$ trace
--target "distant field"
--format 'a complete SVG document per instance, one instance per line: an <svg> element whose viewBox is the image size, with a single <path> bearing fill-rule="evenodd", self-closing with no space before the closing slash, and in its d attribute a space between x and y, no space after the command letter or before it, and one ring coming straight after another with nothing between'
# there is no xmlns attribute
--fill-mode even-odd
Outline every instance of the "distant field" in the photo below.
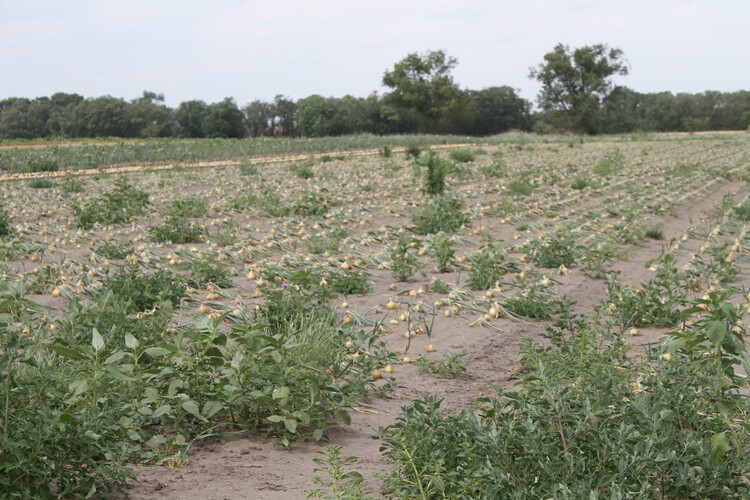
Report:
<svg viewBox="0 0 750 500"><path fill-rule="evenodd" d="M118 467L132 464L140 483L130 482L132 498L185 498L217 494L232 498L304 498L313 485L316 451L338 444L380 495L375 473L387 475L385 497L418 498L407 466L403 484L387 471L404 455L379 455L387 434L371 440L380 428L394 424L403 407L434 393L443 399L441 423L471 407L476 398L496 396L493 386L512 391L529 366L521 367L523 339L551 344L542 334L557 321L571 321L571 311L588 314L586 331L609 331L587 356L625 339L640 356L683 322L678 314L694 299L729 289L738 314L747 312L750 283L750 133L604 137L582 141L575 137L500 136L486 139L446 137L366 137L316 140L86 141L63 144L0 144L2 199L10 229L0 237L0 308L7 339L1 372L13 373L13 390L2 389L9 440L41 433L29 415L42 415L56 425L44 446L64 448L79 435L80 454L58 454L60 476L83 466L100 471L99 490L126 479ZM614 388L636 401L654 368L618 360L629 378ZM0 453L5 474L45 476L43 449L17 469ZM425 179L431 163L445 174L445 197L429 201ZM412 449L427 475L436 473L425 443ZM748 441L739 425L731 440L732 452L745 453ZM725 428L707 416L714 434ZM73 478L89 489L90 477ZM226 435L226 444L208 438L217 435ZM580 383L562 375L566 387ZM453 449L442 440L435 449Z"/></svg>

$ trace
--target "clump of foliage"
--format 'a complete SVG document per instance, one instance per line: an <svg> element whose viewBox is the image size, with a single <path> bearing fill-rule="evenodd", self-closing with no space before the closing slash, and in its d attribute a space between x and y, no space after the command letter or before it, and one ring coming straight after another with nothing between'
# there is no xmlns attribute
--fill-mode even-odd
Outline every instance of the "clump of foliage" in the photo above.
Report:
<svg viewBox="0 0 750 500"><path fill-rule="evenodd" d="M507 272L514 269L514 266L508 262L505 255L496 243L492 240L486 240L477 251L472 254L470 258L471 264L471 272L467 282L468 286L474 290L485 290L490 288L500 281L503 275Z"/></svg>
<svg viewBox="0 0 750 500"><path fill-rule="evenodd" d="M615 148L609 152L594 166L593 170L597 175L604 176L613 175L620 172L625 167L625 158L623 153L617 148Z"/></svg>
<svg viewBox="0 0 750 500"><path fill-rule="evenodd" d="M86 188L86 184L82 180L72 177L66 176L63 182L59 186L62 193L66 194L81 193L85 192Z"/></svg>
<svg viewBox="0 0 750 500"><path fill-rule="evenodd" d="M57 183L49 179L43 178L35 179L29 181L28 186L32 189L49 189L57 186Z"/></svg>
<svg viewBox="0 0 750 500"><path fill-rule="evenodd" d="M468 163L473 162L476 158L476 154L473 150L469 149L459 149L453 150L449 153L449 158L454 161L460 163Z"/></svg>
<svg viewBox="0 0 750 500"><path fill-rule="evenodd" d="M390 250L391 268L393 277L398 281L406 281L419 269L420 265L419 259L414 253L410 251L410 245L413 240L402 234L398 239L395 246Z"/></svg>
<svg viewBox="0 0 750 500"><path fill-rule="evenodd" d="M644 236L649 239L658 240L663 240L664 236L663 232L660 228L656 227L648 227L644 232Z"/></svg>
<svg viewBox="0 0 750 500"><path fill-rule="evenodd" d="M508 166L502 158L501 156L495 156L494 161L488 165L482 167L481 172L485 175L491 177L499 178L503 177L507 174L508 170Z"/></svg>
<svg viewBox="0 0 750 500"><path fill-rule="evenodd" d="M407 159L411 158L416 159L420 156L422 152L422 148L419 144L413 143L408 143L405 148L405 155Z"/></svg>
<svg viewBox="0 0 750 500"><path fill-rule="evenodd" d="M333 290L344 295L357 294L366 294L372 292L372 286L366 276L358 273L347 271L343 273L333 273L328 277L328 281Z"/></svg>
<svg viewBox="0 0 750 500"><path fill-rule="evenodd" d="M680 163L669 168L665 170L664 175L665 178L683 177L688 176L692 174L699 169L699 165L696 164Z"/></svg>
<svg viewBox="0 0 750 500"><path fill-rule="evenodd" d="M195 218L205 216L208 212L205 203L201 200L190 198L174 200L166 211L168 216L182 218Z"/></svg>
<svg viewBox="0 0 750 500"><path fill-rule="evenodd" d="M155 242L163 243L169 243L180 244L198 242L205 233L201 227L185 218L177 216L168 216L163 225L151 227L150 231Z"/></svg>
<svg viewBox="0 0 750 500"><path fill-rule="evenodd" d="M233 286L230 277L232 273L218 262L206 257L201 257L192 262L190 266L191 273L189 280L192 286L199 288L203 288L210 284L212 284L220 288L227 288Z"/></svg>
<svg viewBox="0 0 750 500"><path fill-rule="evenodd" d="M167 270L158 270L152 273L144 273L135 266L127 266L114 273L105 277L102 288L103 292L111 292L114 297L124 303L126 312L135 312L148 310L165 301L177 304L181 298L186 295L186 286L183 280Z"/></svg>
<svg viewBox="0 0 750 500"><path fill-rule="evenodd" d="M325 488L325 490L317 488L309 492L307 498L326 499L345 499L370 500L375 497L370 496L371 490L365 483L362 474L356 471L343 472L346 467L358 458L351 456L341 458L341 446L328 446L325 451L316 451L324 458L314 458L313 461L320 466L314 468L314 472L323 472L327 474L327 479L317 475L314 478L314 483ZM326 492L331 493L326 496Z"/></svg>
<svg viewBox="0 0 750 500"><path fill-rule="evenodd" d="M11 226L12 221L12 217L5 208L4 204L0 203L0 238L7 236L12 234L13 230Z"/></svg>
<svg viewBox="0 0 750 500"><path fill-rule="evenodd" d="M115 188L98 199L84 204L74 202L72 206L73 211L78 220L78 225L83 228L88 229L96 223L109 224L125 223L135 216L142 215L149 202L149 197L146 192L139 190L128 183L123 177L116 181Z"/></svg>
<svg viewBox="0 0 750 500"><path fill-rule="evenodd" d="M390 158L392 155L392 149L389 145L385 145L378 149L379 156L382 158Z"/></svg>
<svg viewBox="0 0 750 500"><path fill-rule="evenodd" d="M419 234L435 234L440 232L451 233L456 231L461 227L470 223L470 217L462 212L463 205L460 199L454 195L442 195L428 198L419 210L413 215L414 231Z"/></svg>
<svg viewBox="0 0 750 500"><path fill-rule="evenodd" d="M564 265L568 267L572 266L575 262L578 256L578 250L575 241L568 232L563 232L548 239L538 239L532 240L528 246L524 247L524 251L530 260L538 266L546 268L555 268Z"/></svg>
<svg viewBox="0 0 750 500"><path fill-rule="evenodd" d="M432 241L430 246L435 255L437 262L436 269L442 273L450 271L455 258L455 251L452 247L453 242L452 239L443 233L438 233Z"/></svg>
<svg viewBox="0 0 750 500"><path fill-rule="evenodd" d="M290 171L297 177L301 179L310 179L314 177L314 173L310 166L304 163L299 162L295 162L288 166Z"/></svg>
<svg viewBox="0 0 750 500"><path fill-rule="evenodd" d="M736 217L740 220L745 221L750 221L750 201L745 203L737 206L733 209Z"/></svg>
<svg viewBox="0 0 750 500"><path fill-rule="evenodd" d="M421 371L425 373L437 374L446 377L453 377L466 371L466 367L461 360L468 353L452 353L446 354L443 358L435 359L424 356L420 357L416 361Z"/></svg>
<svg viewBox="0 0 750 500"><path fill-rule="evenodd" d="M584 177L577 177L575 181L571 184L571 188L575 190L582 190L588 187L592 186L592 183L588 178Z"/></svg>
<svg viewBox="0 0 750 500"><path fill-rule="evenodd" d="M328 211L329 207L326 199L323 195L312 192L306 195L293 204L290 211L295 215L309 217L319 217L325 215Z"/></svg>
<svg viewBox="0 0 750 500"><path fill-rule="evenodd" d="M451 291L451 287L446 281L439 279L433 279L428 286L429 291L440 294L447 294Z"/></svg>
<svg viewBox="0 0 750 500"><path fill-rule="evenodd" d="M104 257L111 259L123 259L133 252L133 248L132 243L128 240L124 240L119 242L114 240L107 240L96 248L95 253Z"/></svg>
<svg viewBox="0 0 750 500"><path fill-rule="evenodd" d="M258 168L257 164L247 161L242 161L239 166L240 174L246 176L255 176L258 172Z"/></svg>
<svg viewBox="0 0 750 500"><path fill-rule="evenodd" d="M420 163L427 168L425 175L423 192L429 196L433 196L442 195L445 191L445 179L448 169L447 162L439 156L437 152L432 151L421 159Z"/></svg>
<svg viewBox="0 0 750 500"><path fill-rule="evenodd" d="M525 179L516 179L507 184L507 190L511 193L518 196L529 196L534 190L535 186Z"/></svg>
<svg viewBox="0 0 750 500"><path fill-rule="evenodd" d="M687 287L682 283L683 275L676 267L676 260L671 254L667 254L662 257L662 262L658 267L656 277L636 287L629 286L621 283L612 274L607 278L608 296L607 310L610 315L614 316L623 329L633 326L654 325L674 326L680 318L681 311L688 302Z"/></svg>
<svg viewBox="0 0 750 500"><path fill-rule="evenodd" d="M507 299L504 303L504 308L509 312L517 316L537 320L541 320L548 319L553 314L559 310L561 302L554 295L550 288L542 285L533 285L522 290L514 296Z"/></svg>
<svg viewBox="0 0 750 500"><path fill-rule="evenodd" d="M571 315L547 329L548 347L526 343L523 352L520 391L497 390L496 396L477 399L475 408L454 415L443 412L439 398L431 396L404 407L396 423L380 430L381 450L392 466L384 480L384 495L402 498L693 498L745 498L750 492L746 478L750 471L750 438L746 397L740 395L748 380L727 369L748 359L741 334L729 328L738 317L738 310L716 294L685 316L702 318L669 341L661 356L628 356L626 341L597 320Z"/></svg>

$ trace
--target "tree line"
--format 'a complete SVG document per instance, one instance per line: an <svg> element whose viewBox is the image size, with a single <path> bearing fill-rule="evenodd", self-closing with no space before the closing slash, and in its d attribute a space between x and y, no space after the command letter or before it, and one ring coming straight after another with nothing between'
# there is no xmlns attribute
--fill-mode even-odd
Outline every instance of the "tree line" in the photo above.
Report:
<svg viewBox="0 0 750 500"><path fill-rule="evenodd" d="M314 95L295 101L279 94L271 102L256 100L240 108L232 98L209 104L200 100L185 101L175 108L166 107L163 95L148 91L130 101L110 96L86 98L78 94L61 93L33 99L14 97L0 100L0 139L124 137L240 138L245 137L318 137L368 133L377 135L427 133L485 136L516 130L548 133L570 131L589 134L612 133L748 129L750 125L750 91L724 92L709 91L697 94L640 93L626 87L614 87L611 78L615 74L625 75L630 71L622 51L601 44L573 49L559 43L538 67L531 68L529 76L543 84L537 99L539 110L532 112L532 103L506 85L477 90L462 89L454 82L451 72L458 62L441 50L409 54L384 73L382 83L391 90L383 95L328 97Z"/></svg>

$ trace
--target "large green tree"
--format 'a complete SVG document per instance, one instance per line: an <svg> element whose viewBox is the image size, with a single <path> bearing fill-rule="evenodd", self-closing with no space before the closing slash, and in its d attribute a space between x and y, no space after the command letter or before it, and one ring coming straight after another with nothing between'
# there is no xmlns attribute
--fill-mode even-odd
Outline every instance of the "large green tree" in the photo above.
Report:
<svg viewBox="0 0 750 500"><path fill-rule="evenodd" d="M598 115L601 102L611 92L613 85L611 77L615 75L627 75L629 69L622 50L601 44L580 47L572 50L566 45L558 44L554 50L544 55L544 62L537 67L530 69L530 78L536 79L543 85L538 97L538 103L543 110L550 113L562 115L568 126L580 133L594 134L599 131Z"/></svg>
<svg viewBox="0 0 750 500"><path fill-rule="evenodd" d="M420 54L415 52L409 54L403 59L395 64L393 69L384 73L382 84L394 90L386 96L387 101L395 105L416 111L423 120L427 132L434 132L438 127L441 120L449 114L461 94L459 87L454 81L451 72L457 63L457 59L447 56L444 51L438 50Z"/></svg>

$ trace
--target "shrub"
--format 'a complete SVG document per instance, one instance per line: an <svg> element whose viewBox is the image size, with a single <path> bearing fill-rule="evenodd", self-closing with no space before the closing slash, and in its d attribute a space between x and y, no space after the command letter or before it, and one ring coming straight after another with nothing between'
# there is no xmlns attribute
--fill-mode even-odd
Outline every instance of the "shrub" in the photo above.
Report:
<svg viewBox="0 0 750 500"><path fill-rule="evenodd" d="M495 244L492 240L485 242L471 257L471 272L467 283L470 288L474 290L485 290L495 285L507 271L513 269L512 265L508 263L504 254Z"/></svg>
<svg viewBox="0 0 750 500"><path fill-rule="evenodd" d="M422 147L415 143L411 143L406 145L405 150L405 155L407 159L411 158L418 159L422 151Z"/></svg>
<svg viewBox="0 0 750 500"><path fill-rule="evenodd" d="M209 283L221 288L231 287L232 283L230 279L231 272L224 268L218 263L207 257L201 257L193 262L190 267L191 273L189 280L192 286L199 288L205 288Z"/></svg>
<svg viewBox="0 0 750 500"><path fill-rule="evenodd" d="M435 152L432 151L421 160L421 165L428 167L425 175L423 192L430 196L434 196L443 194L445 190L445 177L447 173L447 163Z"/></svg>
<svg viewBox="0 0 750 500"><path fill-rule="evenodd" d="M173 216L169 216L166 220L164 225L151 227L150 231L155 242L181 244L194 242L198 242L204 234L204 230L199 226L182 217Z"/></svg>
<svg viewBox="0 0 750 500"><path fill-rule="evenodd" d="M58 185L55 182L45 178L40 178L38 179L34 179L28 182L28 186L32 189L49 189Z"/></svg>
<svg viewBox="0 0 750 500"><path fill-rule="evenodd" d="M530 196L534 189L534 186L525 179L516 179L507 184L507 190L511 193L515 195L522 196Z"/></svg>
<svg viewBox="0 0 750 500"><path fill-rule="evenodd" d="M618 148L614 148L611 152L607 153L602 160L601 159L593 169L594 173L603 176L613 175L621 171L625 163L625 158L622 152Z"/></svg>
<svg viewBox="0 0 750 500"><path fill-rule="evenodd" d="M392 155L392 148L387 145L383 145L379 150L379 156L382 158L390 158Z"/></svg>
<svg viewBox="0 0 750 500"><path fill-rule="evenodd" d="M414 231L419 234L435 234L441 232L451 233L456 231L462 226L470 224L470 217L462 212L462 203L460 199L453 195L444 195L428 198L418 212L413 215L412 220L414 224Z"/></svg>
<svg viewBox="0 0 750 500"><path fill-rule="evenodd" d="M406 281L420 268L419 259L409 250L410 244L413 240L404 235L400 235L395 246L391 249L390 253L392 274L395 279L399 281Z"/></svg>
<svg viewBox="0 0 750 500"><path fill-rule="evenodd" d="M548 239L540 239L532 240L529 246L524 247L524 251L531 261L540 267L549 268L555 268L564 265L568 267L572 266L575 262L578 256L578 250L574 239L566 232L565 232Z"/></svg>
<svg viewBox="0 0 750 500"><path fill-rule="evenodd" d="M13 231L11 226L12 218L6 209L4 204L0 203L0 238L6 236L10 235Z"/></svg>
<svg viewBox="0 0 750 500"><path fill-rule="evenodd" d="M205 204L202 200L198 200L193 198L188 198L186 199L174 200L166 212L170 216L180 218L195 218L205 216L208 212Z"/></svg>
<svg viewBox="0 0 750 500"><path fill-rule="evenodd" d="M326 199L321 195L312 192L299 199L291 208L291 212L295 215L302 216L319 217L325 215L328 211L328 205Z"/></svg>
<svg viewBox="0 0 750 500"><path fill-rule="evenodd" d="M104 257L111 259L123 259L133 252L133 247L130 241L126 240L118 242L114 240L108 240L95 249L95 253Z"/></svg>
<svg viewBox="0 0 750 500"><path fill-rule="evenodd" d="M627 342L597 322L577 317L548 328L549 347L526 343L523 349L520 391L496 390L496 396L477 399L475 408L455 415L442 412L440 399L432 395L403 408L395 424L380 430L381 449L392 468L384 478L383 493L388 497L421 498L747 498L750 492L746 478L750 470L750 447L744 397L736 387L738 380L720 367L739 364L745 350L721 349L725 363L717 363L716 348L707 336L690 338L705 347L705 356L696 355L695 343L677 338L666 354L656 358L627 355ZM716 321L728 325L729 316L695 325L699 331Z"/></svg>
<svg viewBox="0 0 750 500"><path fill-rule="evenodd" d="M440 273L450 271L455 255L455 251L452 247L453 241L444 234L438 233L433 240L431 244L431 248L435 254L437 262L436 268Z"/></svg>
<svg viewBox="0 0 750 500"><path fill-rule="evenodd" d="M123 177L116 181L115 188L94 201L82 205L76 201L71 208L78 219L78 225L83 228L88 229L96 223L109 224L115 224L129 221L132 217L143 214L149 198L147 193L139 190L127 183Z"/></svg>
<svg viewBox="0 0 750 500"><path fill-rule="evenodd" d="M128 312L144 311L166 301L176 304L186 295L186 284L171 272L166 270L161 270L148 274L143 273L134 266L129 266L119 270L117 273L106 276L103 283L102 292L111 292L114 297L126 304L124 309Z"/></svg>
<svg viewBox="0 0 750 500"><path fill-rule="evenodd" d="M456 150L452 150L449 154L449 158L459 163L468 163L472 162L476 159L476 155L474 151L469 149L458 149Z"/></svg>
<svg viewBox="0 0 750 500"><path fill-rule="evenodd" d="M361 274L350 272L345 272L343 273L335 273L329 276L328 281L334 291L345 295L356 294L366 294L372 292L372 286L367 278Z"/></svg>
<svg viewBox="0 0 750 500"><path fill-rule="evenodd" d="M289 170L297 177L301 179L310 179L314 177L314 173L311 168L307 165L299 162L295 162L289 166Z"/></svg>

